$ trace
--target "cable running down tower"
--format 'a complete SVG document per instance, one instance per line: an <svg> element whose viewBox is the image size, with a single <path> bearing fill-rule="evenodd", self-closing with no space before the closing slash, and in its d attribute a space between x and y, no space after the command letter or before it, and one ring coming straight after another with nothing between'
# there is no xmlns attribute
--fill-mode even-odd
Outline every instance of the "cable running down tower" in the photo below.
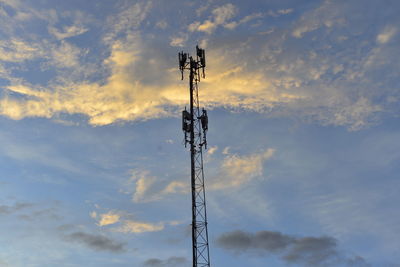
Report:
<svg viewBox="0 0 400 267"><path fill-rule="evenodd" d="M185 147L190 143L191 165L191 182L192 204L192 239L193 267L209 267L210 263L208 238L206 205L204 179L203 160L202 150L207 148L206 134L208 129L208 119L207 112L204 108L200 111L199 97L198 94L200 78L205 78L205 50L196 46L196 56L192 57L187 53L179 52L179 68L181 72L183 81L185 69L189 71L189 82L190 104L189 110L185 109L182 113L182 127L185 138Z"/></svg>

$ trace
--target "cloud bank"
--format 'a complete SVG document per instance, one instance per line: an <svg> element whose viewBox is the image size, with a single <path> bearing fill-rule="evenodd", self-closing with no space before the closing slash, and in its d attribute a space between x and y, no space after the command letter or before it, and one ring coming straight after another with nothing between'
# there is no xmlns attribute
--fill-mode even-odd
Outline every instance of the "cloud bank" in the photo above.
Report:
<svg viewBox="0 0 400 267"><path fill-rule="evenodd" d="M0 114L16 120L28 117L39 117L52 118L62 114L84 114L91 125L105 125L121 121L138 121L175 116L187 101L186 82L179 82L179 74L176 67L171 67L176 63L175 52L170 47L181 46L199 41L207 46L207 78L202 81L200 95L202 103L209 108L224 108L235 111L247 111L263 113L271 117L292 117L327 125L345 126L350 130L359 130L376 123L382 115L397 111L398 92L393 85L393 77L398 77L396 61L392 57L398 53L393 41L397 35L397 28L388 24L371 36L361 22L351 16L354 6L350 3L335 3L324 0L320 5L296 18L289 16L293 10L278 10L276 14L291 17L292 21L281 28L261 29L261 25L265 25L270 17L267 12L245 14L234 4L212 5L201 12L207 19L193 21L177 35L171 34L162 40L144 31L145 25L153 24L159 30L159 20L152 22L150 11L157 8L150 3L123 4L118 15L108 17L102 25L101 44L104 49L100 60L95 63L84 61L91 49L76 46L70 39L90 34L92 23L81 14L73 14L69 18L77 21L61 29L54 27L63 15L52 12L45 14L36 10L30 19L45 22L49 36L38 38L19 37L14 34L14 26L23 27L23 22L7 16L1 17L7 25L6 38L0 42L0 75L9 82L3 86L3 93L0 99ZM44 84L36 84L10 73L9 68L29 68L38 61L47 68L54 68L57 74ZM349 24L358 25L359 33L343 31ZM17 12L26 12L23 5L10 5ZM223 40L216 33L218 28L227 33ZM169 25L169 20L162 24Z"/></svg>

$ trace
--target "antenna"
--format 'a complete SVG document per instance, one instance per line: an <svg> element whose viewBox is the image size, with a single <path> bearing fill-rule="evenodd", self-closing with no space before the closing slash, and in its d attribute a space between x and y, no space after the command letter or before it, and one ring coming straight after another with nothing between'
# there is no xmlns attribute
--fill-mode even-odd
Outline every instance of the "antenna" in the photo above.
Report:
<svg viewBox="0 0 400 267"><path fill-rule="evenodd" d="M204 180L203 159L202 153L203 147L207 150L207 145L206 134L208 130L208 118L207 111L203 108L200 113L200 107L198 94L200 78L205 78L205 50L196 46L196 57L194 58L188 54L181 52L178 54L179 60L179 67L183 81L184 76L183 74L185 70L189 70L189 82L190 104L189 110L185 109L182 113L182 129L184 133L184 138L185 147L190 143L191 165L191 182L192 204L192 239L193 267L209 267L210 265L206 205Z"/></svg>

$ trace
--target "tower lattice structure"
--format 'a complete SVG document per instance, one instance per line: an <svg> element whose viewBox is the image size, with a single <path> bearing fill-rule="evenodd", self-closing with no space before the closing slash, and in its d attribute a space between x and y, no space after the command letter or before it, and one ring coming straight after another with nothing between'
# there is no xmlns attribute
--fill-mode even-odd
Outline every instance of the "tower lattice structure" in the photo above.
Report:
<svg viewBox="0 0 400 267"><path fill-rule="evenodd" d="M196 46L196 56L194 57L184 52L179 53L179 67L182 74L183 81L185 69L189 71L189 82L190 104L189 110L185 109L182 113L182 127L185 137L185 147L190 144L191 166L191 184L192 206L192 241L193 267L210 267L210 261L208 236L206 203L204 177L203 160L202 150L207 148L206 134L208 130L208 119L207 112L204 108L200 110L199 95L199 89L198 84L201 78L205 78L205 50Z"/></svg>

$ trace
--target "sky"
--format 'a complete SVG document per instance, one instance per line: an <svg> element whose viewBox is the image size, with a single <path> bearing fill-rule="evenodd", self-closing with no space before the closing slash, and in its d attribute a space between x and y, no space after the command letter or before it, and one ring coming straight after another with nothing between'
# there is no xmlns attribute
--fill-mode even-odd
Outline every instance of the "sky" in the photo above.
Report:
<svg viewBox="0 0 400 267"><path fill-rule="evenodd" d="M31 266L122 266L168 267L191 266L191 239L190 154L184 146L180 112L189 104L188 76L182 82L178 66L178 51L194 53L197 44L206 50L206 78L200 82L200 102L209 112L208 148L204 153L204 160L211 266L400 266L400 215L399 211L400 109L400 2L393 0L267 0L233 1L215 0L194 1L172 0L87 0L0 0L0 244L0 266L20 267Z"/></svg>

